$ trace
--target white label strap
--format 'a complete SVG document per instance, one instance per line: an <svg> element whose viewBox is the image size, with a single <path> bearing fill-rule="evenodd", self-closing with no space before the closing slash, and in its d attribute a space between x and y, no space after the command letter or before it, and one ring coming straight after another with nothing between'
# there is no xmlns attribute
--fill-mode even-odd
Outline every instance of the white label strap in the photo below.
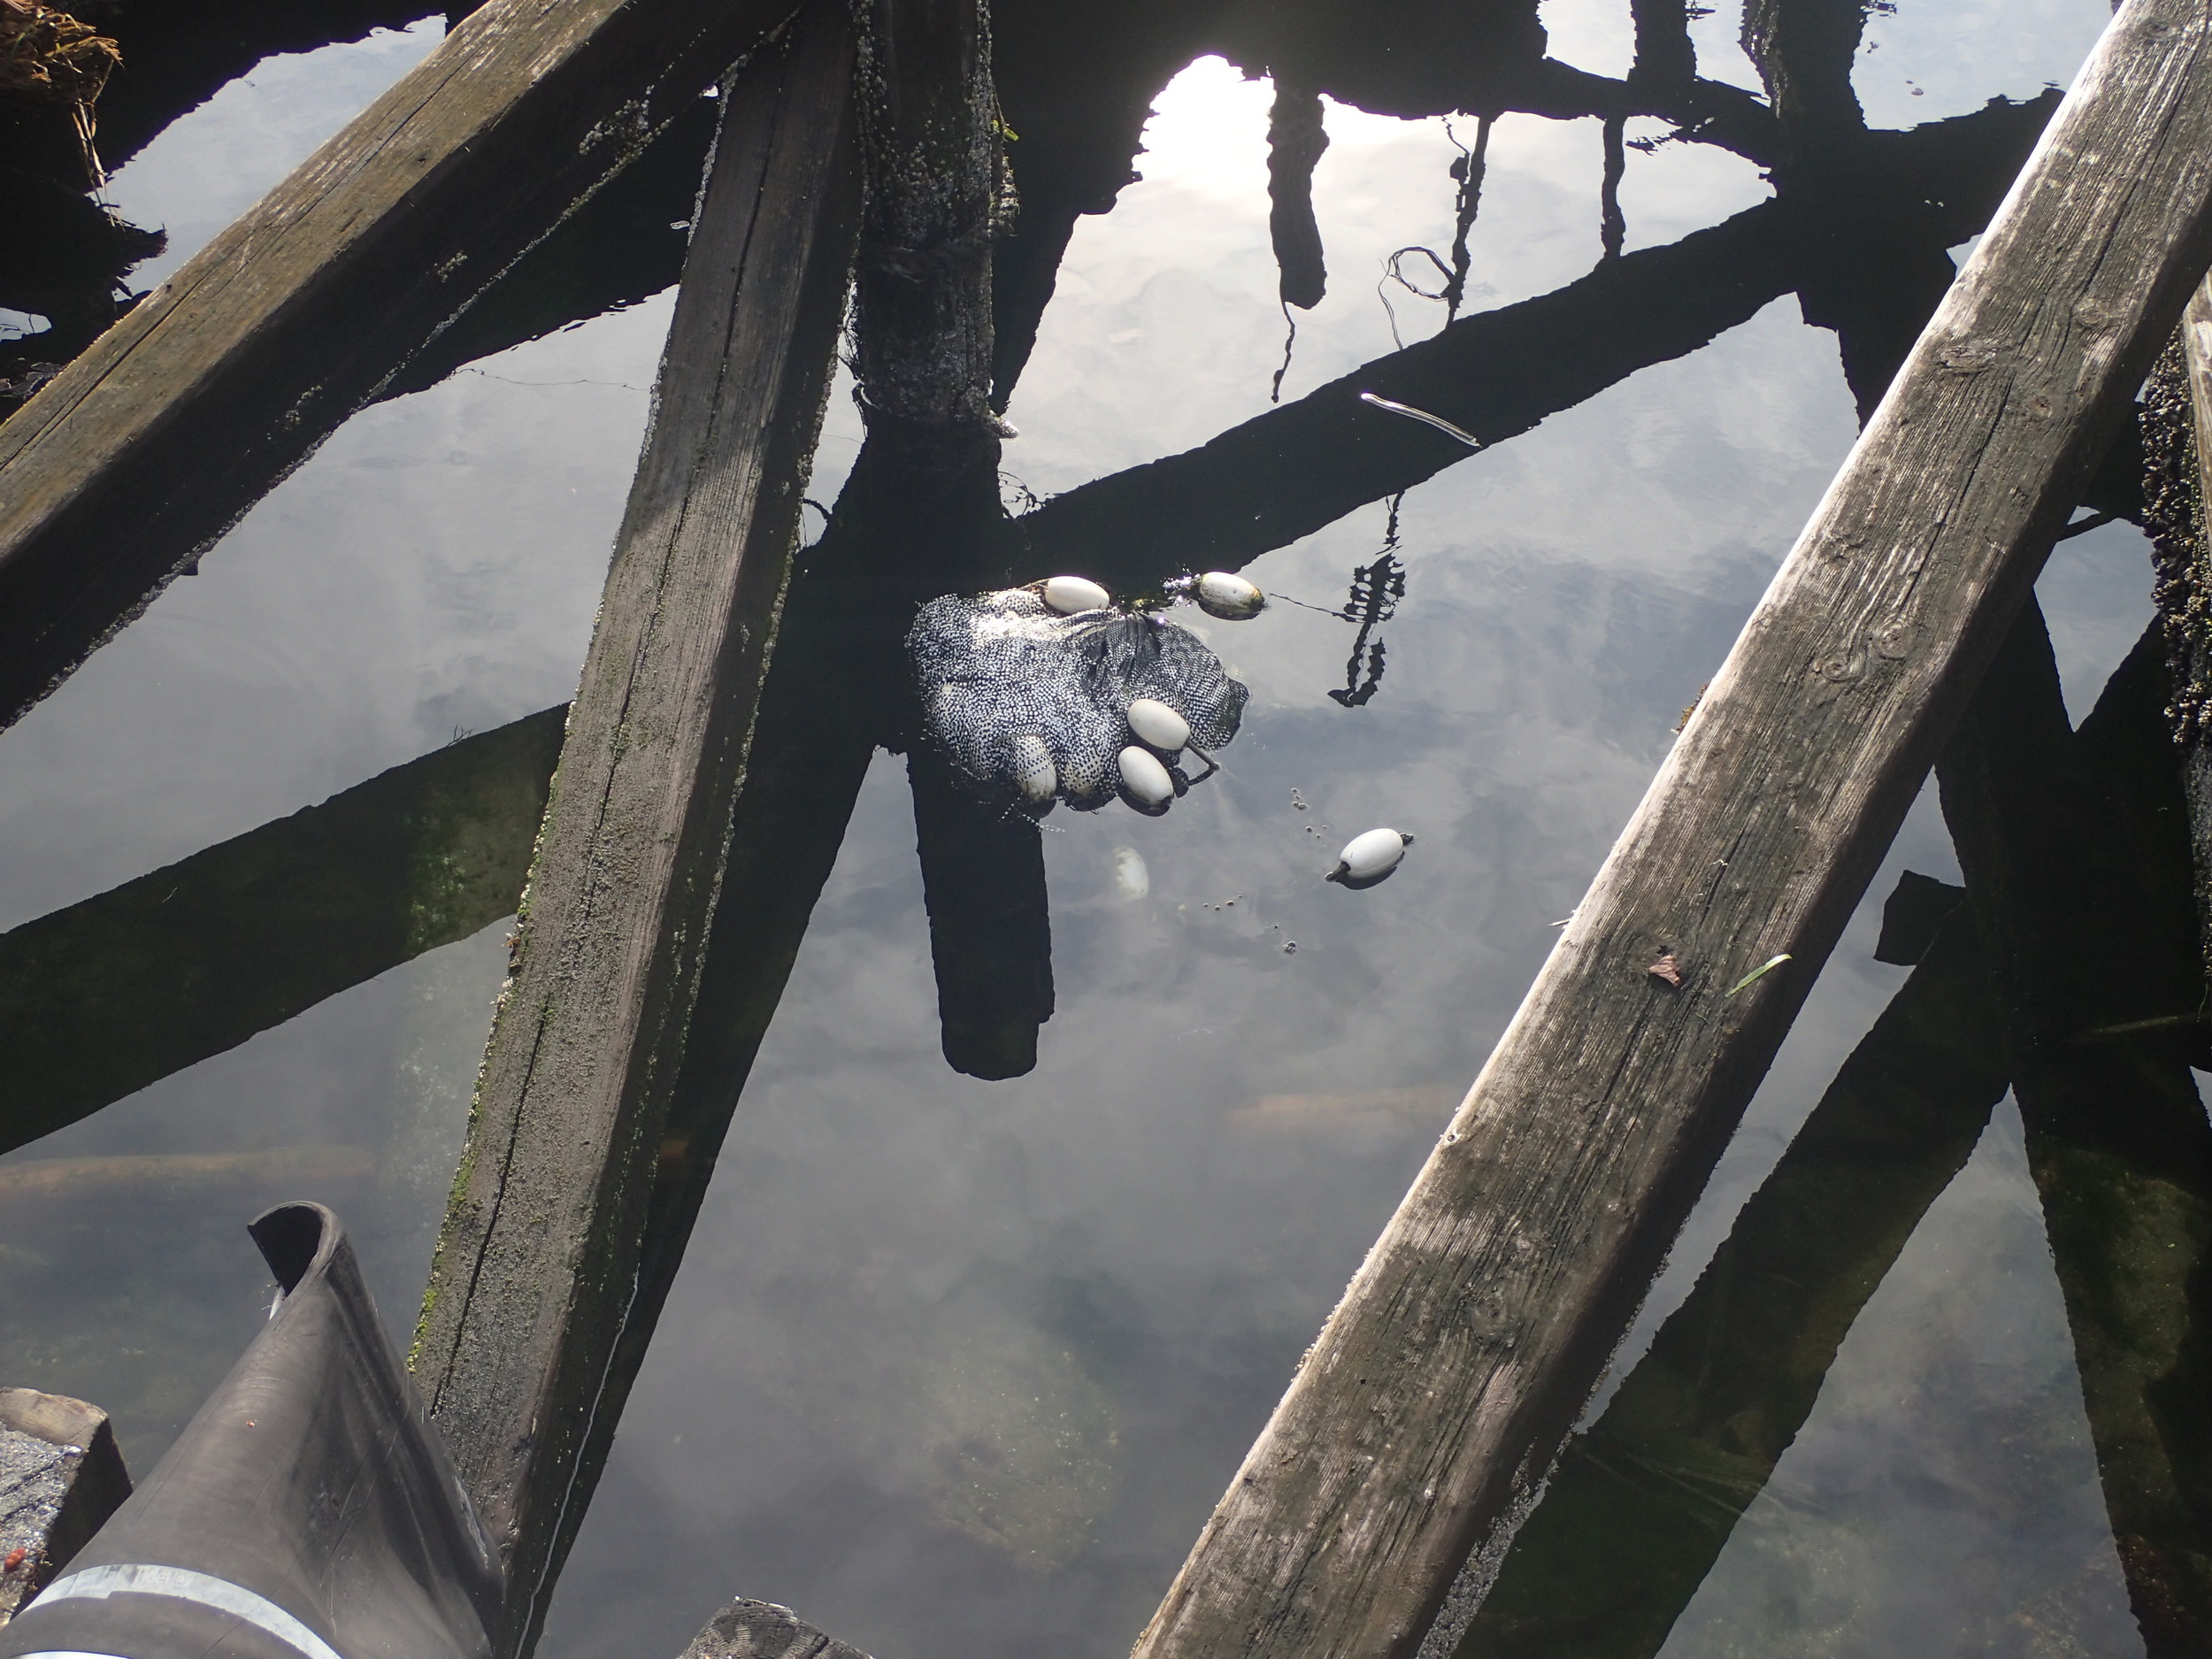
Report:
<svg viewBox="0 0 2212 1659"><path fill-rule="evenodd" d="M25 1609L74 1599L103 1600L118 1593L155 1595L209 1607L252 1625L311 1659L343 1659L336 1651L296 1617L257 1594L213 1576L185 1569L157 1565L121 1564L99 1566L65 1575L43 1590ZM113 1655L49 1652L23 1655L23 1659L116 1659Z"/></svg>

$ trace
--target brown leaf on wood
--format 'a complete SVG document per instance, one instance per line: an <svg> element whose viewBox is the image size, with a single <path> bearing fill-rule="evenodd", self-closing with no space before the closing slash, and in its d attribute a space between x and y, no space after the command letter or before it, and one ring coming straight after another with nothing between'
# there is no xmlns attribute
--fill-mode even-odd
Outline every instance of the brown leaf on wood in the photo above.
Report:
<svg viewBox="0 0 2212 1659"><path fill-rule="evenodd" d="M1647 972L1650 976L1662 979L1672 987L1678 987L1682 983L1677 956L1670 950L1662 953L1655 961L1651 964Z"/></svg>

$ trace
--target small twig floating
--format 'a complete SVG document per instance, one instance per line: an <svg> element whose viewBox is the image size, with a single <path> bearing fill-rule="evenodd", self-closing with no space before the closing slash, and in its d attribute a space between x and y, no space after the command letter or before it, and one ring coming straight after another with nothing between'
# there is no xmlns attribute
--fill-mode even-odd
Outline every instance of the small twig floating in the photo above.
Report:
<svg viewBox="0 0 2212 1659"><path fill-rule="evenodd" d="M1487 447L1484 442L1456 425L1439 416L1363 390L1357 395L1361 400L1383 411L1402 416L1428 426L1466 444L1470 449L1479 450Z"/></svg>

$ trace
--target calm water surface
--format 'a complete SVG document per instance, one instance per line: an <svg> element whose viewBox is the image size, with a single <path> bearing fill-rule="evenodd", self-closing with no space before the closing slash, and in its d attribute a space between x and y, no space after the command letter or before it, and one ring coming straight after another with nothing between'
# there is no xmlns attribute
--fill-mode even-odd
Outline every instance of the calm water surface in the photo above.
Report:
<svg viewBox="0 0 2212 1659"><path fill-rule="evenodd" d="M883 1659L1125 1652L1289 1374L1492 1044L1857 429L1834 342L1786 296L1699 352L1647 370L1407 494L1394 527L1407 582L1372 700L1342 707L1350 626L1283 602L1250 624L1195 623L1254 694L1225 770L1164 818L1056 813L1046 832L1057 1006L1028 1077L980 1083L944 1064L904 762L879 755L734 1122L712 1191L550 1618L547 1657L673 1652L733 1593L772 1598ZM571 695L637 447L669 308L666 296L525 345L357 418L58 695L0 738L0 927L25 924ZM1808 1423L1673 1627L1667 1655L2138 1652L2016 1114L2007 1105L1855 1323ZM347 1217L396 1337L410 1327L504 956L496 920L0 1159L53 1179L0 1205L0 1380L65 1390L111 1408L134 1466L149 1467L253 1333L266 1287L241 1224L265 1201L311 1194ZM1079 228L1011 408L1010 485L1041 496L1200 442L1264 409L1285 347L1264 196L1269 85L1203 58L1159 91L1133 186ZM1315 191L1331 289L1300 327L1280 396L1293 398L1442 321L1441 308L1379 282L1394 250L1451 241L1453 124L1331 107ZM114 199L175 238L168 269L436 41L429 24L263 66L173 127L118 176ZM1870 960L1880 902L1903 867L1957 879L1939 817L1922 801L1734 1141L1615 1370L1671 1309L1906 972ZM2067 81L2108 16L2100 0L1909 0L1871 20L1855 81L1871 124L1905 127ZM1600 257L1598 123L1502 119L1471 249L1471 311L1572 282ZM2070 707L2081 715L2150 614L2143 542L2124 525L2063 543L2042 584ZM1664 246L1767 197L1758 169L1721 150L1677 143L1627 157L1626 248ZM1250 567L1269 591L1328 610L1392 532L1376 503ZM1590 2L1546 7L1555 57L1610 75L1629 64L1626 11ZM1397 878L1361 894L1318 879L1349 834L1382 823L1420 837ZM1704 73L1756 87L1726 4L1694 26ZM809 493L830 500L861 432L841 385ZM175 1177L84 1160L153 1153L241 1155Z"/></svg>

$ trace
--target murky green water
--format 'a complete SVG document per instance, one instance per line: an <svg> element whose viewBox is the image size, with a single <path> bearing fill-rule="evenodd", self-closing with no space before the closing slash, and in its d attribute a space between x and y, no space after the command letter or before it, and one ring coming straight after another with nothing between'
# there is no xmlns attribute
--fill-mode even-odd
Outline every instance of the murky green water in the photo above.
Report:
<svg viewBox="0 0 2212 1659"><path fill-rule="evenodd" d="M1030 1075L987 1084L945 1065L904 762L879 755L729 1134L714 1185L547 1629L546 1655L672 1653L733 1593L771 1598L883 1659L1125 1651L1316 1330L1479 1066L1857 428L1835 341L1786 294L1701 348L1647 367L1405 494L1363 506L1248 567L1279 602L1254 623L1197 625L1254 695L1224 770L1165 817L1055 814L1045 834L1056 1006ZM131 1463L149 1467L253 1332L266 1291L242 1223L276 1197L321 1197L348 1219L394 1333L410 1325L503 960L496 873L533 825L529 755L480 736L458 782L410 770L355 798L367 844L297 821L222 865L101 896L380 774L560 703L573 689L669 311L665 296L511 350L358 417L0 747L0 950L59 952L82 1021L48 1045L120 1099L0 1159L0 1379L79 1394L111 1409ZM1769 1479L1729 1471L1710 1570L1655 1594L1665 1655L2129 1655L2139 1650L2018 1114L2006 1102L1879 1278ZM1285 348L1265 193L1269 85L1210 57L1162 71L1138 172L1109 213L1080 219L1010 411L1009 488L1043 496L1197 444L1264 410ZM1330 292L1297 326L1284 402L1439 327L1442 307L1383 282L1393 251L1452 242L1455 157L1471 119L1402 119L1332 102L1314 189ZM270 64L171 128L115 181L129 216L173 228L173 264L436 40L431 24ZM1616 1382L1675 1308L1907 972L1871 960L1882 901L1904 867L1958 879L1932 797L1917 807L1624 1347ZM1853 80L1872 126L1909 127L2065 82L2106 19L2098 0L1906 0L1871 19ZM1466 303L1488 311L1574 283L1601 258L1600 123L1507 114L1492 133ZM2041 584L2070 709L2082 716L2150 615L2143 541L2124 524L2062 543ZM1630 147L1620 196L1627 254L1674 243L1770 196L1758 165L1707 145ZM1630 65L1625 7L1547 5L1553 56L1607 76ZM1321 882L1342 841L1384 823L1420 837L1392 881L1356 894ZM1388 549L1406 587L1348 671L1347 583ZM1635 1578L1653 1540L1597 1532L1557 1596ZM1755 88L1727 5L1694 25L1704 74ZM831 501L861 433L841 385L809 494ZM149 998L208 1010L165 1036Z"/></svg>

